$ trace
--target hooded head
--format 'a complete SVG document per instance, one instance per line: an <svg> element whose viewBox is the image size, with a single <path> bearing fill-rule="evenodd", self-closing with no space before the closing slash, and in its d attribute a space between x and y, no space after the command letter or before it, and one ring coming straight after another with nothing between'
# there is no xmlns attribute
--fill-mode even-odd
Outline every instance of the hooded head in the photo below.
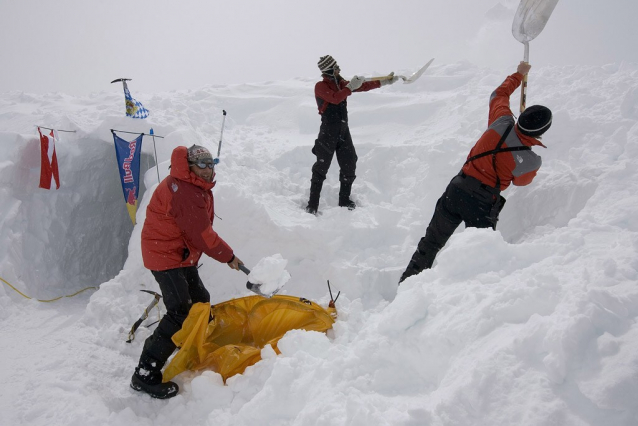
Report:
<svg viewBox="0 0 638 426"><path fill-rule="evenodd" d="M524 110L519 117L517 124L518 130L524 135L534 138L540 137L542 135L549 129L552 123L552 113L546 106L534 105Z"/></svg>

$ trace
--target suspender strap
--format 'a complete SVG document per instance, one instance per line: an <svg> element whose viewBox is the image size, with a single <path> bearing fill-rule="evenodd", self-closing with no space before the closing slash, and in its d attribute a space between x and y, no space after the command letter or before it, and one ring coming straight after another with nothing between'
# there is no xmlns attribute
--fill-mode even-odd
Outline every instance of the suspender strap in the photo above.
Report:
<svg viewBox="0 0 638 426"><path fill-rule="evenodd" d="M495 151L497 151L492 154L492 163L494 172L496 176L496 181L495 188L499 189L500 191L500 177L499 177L496 165L496 155L499 151L500 150L502 145L509 134L513 126L514 125L510 125L506 130L496 146Z"/></svg>
<svg viewBox="0 0 638 426"><path fill-rule="evenodd" d="M527 146L520 146L516 147L509 147L503 148L497 151L497 149L484 152L471 157L464 164L464 165L476 159L489 155L495 154L501 152L521 151L524 150L531 150L531 148Z"/></svg>
<svg viewBox="0 0 638 426"><path fill-rule="evenodd" d="M489 151L484 152L473 156L466 160L465 165L472 161L477 159L488 155L492 155L492 163L496 178L496 183L495 188L500 190L500 178L497 171L496 166L496 154L503 152L508 152L526 150L531 150L531 148L527 146L510 147L502 148L501 147L504 142L509 134L513 127L511 123L501 137L498 143L494 149Z"/></svg>

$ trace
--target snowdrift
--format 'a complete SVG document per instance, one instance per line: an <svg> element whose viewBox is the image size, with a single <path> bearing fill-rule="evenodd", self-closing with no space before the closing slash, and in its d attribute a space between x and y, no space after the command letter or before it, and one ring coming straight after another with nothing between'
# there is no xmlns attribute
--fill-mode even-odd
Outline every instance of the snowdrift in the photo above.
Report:
<svg viewBox="0 0 638 426"><path fill-rule="evenodd" d="M488 95L512 70L490 70L463 63L433 65L419 81L353 96L349 101L351 129L360 160L352 195L361 206L352 212L337 207L338 168L332 167L322 193L319 218L304 213L313 158L310 152L319 124L312 98L313 81L304 79L136 96L152 111L146 123L123 119L120 94L98 94L87 98L9 93L0 96L1 237L0 274L37 297L103 281L95 294L51 307L25 301L5 286L0 291L0 312L5 340L24 342L21 348L3 347L7 388L1 402L11 424L81 424L269 424L302 425L345 424L497 424L632 425L638 421L634 400L638 390L638 168L638 70L632 64L534 68L530 77L528 104L541 103L554 110L554 124L544 139L543 166L531 186L506 190L508 202L496 232L459 228L430 270L396 285L431 216L436 201L487 124ZM184 372L176 378L182 391L166 405L132 393L127 385L149 329L141 327L133 344L125 344L128 329L149 302L140 289L159 290L150 273L143 268L139 248L145 209L157 179L151 160L135 226L132 231L110 161L115 162L108 128L147 132L149 127L166 137L158 146L160 176L166 175L171 148L198 142L215 151L224 108L228 113L215 193L218 231L248 267L272 253L281 253L292 277L283 294L302 294L320 304L328 303L326 280L341 293L333 335L300 330L289 331L276 343L280 356L267 344L259 353L262 360L224 382L221 374ZM37 148L33 124L78 128L77 139L62 140L59 149L63 185L59 192L37 190ZM214 303L248 295L244 275L208 259L199 270ZM45 265L47 273L31 271ZM150 155L147 138L143 153Z"/></svg>

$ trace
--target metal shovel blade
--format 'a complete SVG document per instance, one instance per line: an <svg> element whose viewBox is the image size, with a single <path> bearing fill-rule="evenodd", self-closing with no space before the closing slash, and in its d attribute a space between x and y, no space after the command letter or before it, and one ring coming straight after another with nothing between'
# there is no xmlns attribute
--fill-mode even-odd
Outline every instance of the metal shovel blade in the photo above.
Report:
<svg viewBox="0 0 638 426"><path fill-rule="evenodd" d="M400 77L404 80L404 84L409 84L414 82L415 81L424 73L434 60L434 58L431 59L431 60L420 69L409 77L401 76Z"/></svg>
<svg viewBox="0 0 638 426"><path fill-rule="evenodd" d="M434 60L434 57L426 64L420 69L409 77L398 75L396 76L402 79L405 84L413 83L415 81L423 74ZM389 75L377 77L369 77L365 78L365 81L378 81L389 80L395 77L394 72Z"/></svg>
<svg viewBox="0 0 638 426"><path fill-rule="evenodd" d="M258 295L263 297L270 298L276 294L280 290L278 289L277 289L273 292L269 294L266 294L261 291L261 284L256 284L252 283L249 281L247 281L246 286L247 289ZM251 271L242 264L240 264L239 269L247 275L249 275Z"/></svg>
<svg viewBox="0 0 638 426"><path fill-rule="evenodd" d="M544 28L556 5L559 0L521 0L512 24L512 32L514 37L521 43L528 43L539 35Z"/></svg>

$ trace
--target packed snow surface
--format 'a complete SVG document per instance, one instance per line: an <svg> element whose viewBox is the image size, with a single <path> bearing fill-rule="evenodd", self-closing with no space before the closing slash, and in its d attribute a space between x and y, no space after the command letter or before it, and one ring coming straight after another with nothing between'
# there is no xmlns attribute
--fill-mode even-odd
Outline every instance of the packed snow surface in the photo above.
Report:
<svg viewBox="0 0 638 426"><path fill-rule="evenodd" d="M56 92L40 96L21 92L0 93L0 277L31 298L50 299L96 285L100 288L46 304L24 298L4 283L0 283L0 383L1 424L6 425L638 425L638 169L638 69L633 65L535 67L529 76L528 105L543 104L554 110L554 123L542 141L549 149L534 147L544 162L532 185L505 190L507 201L497 231L460 228L437 258L434 268L396 285L432 215L437 200L486 126L489 95L514 69L484 69L467 62L436 63L413 85L398 84L349 97L350 127L359 158L353 197L359 206L353 211L338 207L338 166L335 161L325 182L317 217L304 213L314 155L310 152L320 124L313 95L314 80L306 78L162 93L132 92L152 113L147 120L127 119L120 89L78 98ZM187 372L176 377L181 394L163 402L129 389L129 380L158 311L153 310L131 344L125 342L128 332L153 297L138 290L160 291L140 255L140 235L150 197L160 178L167 176L171 150L178 145L202 144L216 153L224 109L227 113L215 194L215 229L249 267L276 253L286 261L265 269L289 272L291 278L281 292L328 304L328 279L337 299L338 319L329 335L295 330L279 341L280 356L267 346L260 361L225 384L215 372ZM159 168L155 169L153 140L146 135L143 144L143 179L136 225L131 225L122 196L110 129L147 133L154 128ZM39 189L39 143L34 125L67 129L57 147L62 185L59 191ZM215 303L247 295L246 275L205 257L199 272ZM512 98L513 111L519 103L518 90ZM394 70L407 76L416 70Z"/></svg>

